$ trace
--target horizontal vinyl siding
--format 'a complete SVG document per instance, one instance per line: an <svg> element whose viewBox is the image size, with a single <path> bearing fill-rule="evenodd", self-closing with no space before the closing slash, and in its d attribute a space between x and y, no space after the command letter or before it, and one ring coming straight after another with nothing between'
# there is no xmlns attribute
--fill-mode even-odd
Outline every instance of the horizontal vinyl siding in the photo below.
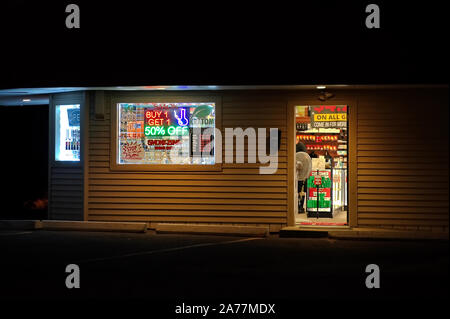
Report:
<svg viewBox="0 0 450 319"><path fill-rule="evenodd" d="M80 167L51 167L50 190L50 207L49 218L51 219L64 220L83 220L83 169Z"/></svg>
<svg viewBox="0 0 450 319"><path fill-rule="evenodd" d="M441 92L430 92L426 94L411 91L405 94L363 94L359 101L357 111L357 190L358 226L377 226L399 228L448 230L449 215L448 134L448 97Z"/></svg>
<svg viewBox="0 0 450 319"><path fill-rule="evenodd" d="M287 186L286 103L281 99L270 101L259 99L241 100L236 98L224 96L222 104L222 130L224 143L225 127L248 127L276 127L282 129L282 136L278 171L272 175L259 175L259 163L229 164L223 163L221 172L136 172L110 171L110 127L111 123L110 102L106 104L105 120L96 120L91 115L89 134L89 170L88 219L92 221L144 221L152 223L159 222L206 223L267 225L275 229L287 224ZM247 162L247 149L244 153Z"/></svg>

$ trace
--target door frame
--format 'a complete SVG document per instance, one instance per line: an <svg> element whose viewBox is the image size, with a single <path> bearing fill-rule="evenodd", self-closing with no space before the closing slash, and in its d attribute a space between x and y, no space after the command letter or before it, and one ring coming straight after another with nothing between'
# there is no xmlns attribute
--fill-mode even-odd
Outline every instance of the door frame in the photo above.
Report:
<svg viewBox="0 0 450 319"><path fill-rule="evenodd" d="M287 172L288 176L288 183L287 187L288 195L288 209L287 222L288 226L295 226L295 209L294 205L295 201L295 147L296 143L295 116L295 105L348 105L348 147L347 152L348 156L347 163L348 185L347 190L348 210L347 215L348 224L346 227L351 228L357 226L357 151L357 100L356 95L350 97L346 97L332 98L331 100L322 102L316 99L308 98L293 98L288 100L287 107L287 128L288 168Z"/></svg>

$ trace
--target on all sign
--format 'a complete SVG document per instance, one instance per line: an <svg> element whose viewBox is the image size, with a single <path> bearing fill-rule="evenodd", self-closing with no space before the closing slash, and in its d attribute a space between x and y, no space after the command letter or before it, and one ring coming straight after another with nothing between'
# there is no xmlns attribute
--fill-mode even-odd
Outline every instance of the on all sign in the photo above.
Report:
<svg viewBox="0 0 450 319"><path fill-rule="evenodd" d="M321 121L346 121L347 119L347 114L343 113L336 113L334 114L330 113L326 114L326 113L324 114L314 114L314 121L318 122Z"/></svg>
<svg viewBox="0 0 450 319"><path fill-rule="evenodd" d="M347 105L320 105L318 106L311 106L311 123L313 128L342 128L347 127Z"/></svg>

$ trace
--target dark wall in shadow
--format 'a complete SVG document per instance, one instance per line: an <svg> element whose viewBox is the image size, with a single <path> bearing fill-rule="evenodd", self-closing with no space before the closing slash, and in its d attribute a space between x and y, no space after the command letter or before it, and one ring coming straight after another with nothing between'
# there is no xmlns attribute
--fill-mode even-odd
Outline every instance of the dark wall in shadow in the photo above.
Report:
<svg viewBox="0 0 450 319"><path fill-rule="evenodd" d="M1 144L0 148L1 156L1 180L2 187L0 193L0 218L7 219L42 219L47 217L48 153L48 105L35 105L33 106L0 106L0 124Z"/></svg>

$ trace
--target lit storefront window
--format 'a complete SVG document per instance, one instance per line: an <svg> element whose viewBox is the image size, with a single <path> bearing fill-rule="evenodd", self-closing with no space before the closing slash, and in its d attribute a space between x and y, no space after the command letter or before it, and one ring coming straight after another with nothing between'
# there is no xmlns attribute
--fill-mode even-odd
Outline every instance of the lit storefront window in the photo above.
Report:
<svg viewBox="0 0 450 319"><path fill-rule="evenodd" d="M198 164L211 165L215 164L214 149L215 103L120 103L117 105L118 111L118 137L118 153L117 164Z"/></svg>
<svg viewBox="0 0 450 319"><path fill-rule="evenodd" d="M74 105L56 105L55 110L55 161L80 161L81 140L80 129L80 104Z"/></svg>

